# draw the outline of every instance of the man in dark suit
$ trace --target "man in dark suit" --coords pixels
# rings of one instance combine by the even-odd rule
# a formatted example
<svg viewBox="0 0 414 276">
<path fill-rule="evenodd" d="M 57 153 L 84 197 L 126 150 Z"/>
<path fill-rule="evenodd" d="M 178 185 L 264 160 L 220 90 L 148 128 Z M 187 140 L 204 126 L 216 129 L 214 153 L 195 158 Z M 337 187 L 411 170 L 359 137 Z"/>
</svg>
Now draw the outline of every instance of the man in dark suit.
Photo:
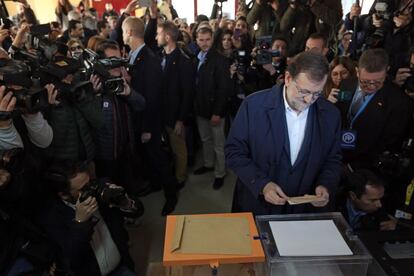
<svg viewBox="0 0 414 276">
<path fill-rule="evenodd" d="M 322 93 L 329 69 L 327 59 L 320 54 L 312 52 L 303 52 L 296 57 L 293 63 L 289 65 L 286 72 L 284 85 L 253 94 L 244 101 L 231 127 L 225 150 L 227 164 L 235 173 L 238 177 L 233 204 L 233 211 L 249 211 L 258 214 L 273 214 L 294 213 L 314 211 L 311 205 L 287 205 L 288 197 L 316 194 L 318 201 L 311 204 L 315 207 L 323 207 L 328 204 L 330 195 L 335 194 L 336 186 L 339 180 L 341 159 L 340 144 L 340 114 L 333 106 L 324 99 L 319 97 Z"/>
<path fill-rule="evenodd" d="M 342 81 L 340 85 L 340 90 L 349 94 L 348 100 L 339 101 L 335 104 L 341 112 L 344 140 L 342 144 L 344 159 L 344 164 L 348 164 L 354 169 L 371 168 L 379 155 L 385 151 L 399 152 L 402 146 L 403 141 L 408 133 L 412 119 L 413 109 L 409 97 L 402 92 L 399 88 L 390 84 L 386 80 L 388 65 L 388 56 L 384 49 L 372 49 L 364 52 L 360 58 L 357 70 L 357 78 Z"/>
<path fill-rule="evenodd" d="M 196 175 L 205 173 L 214 169 L 215 179 L 213 186 L 214 189 L 219 189 L 223 184 L 226 173 L 224 151 L 225 136 L 224 131 L 226 108 L 230 95 L 230 89 L 231 81 L 230 76 L 229 63 L 226 58 L 219 53 L 212 47 L 213 43 L 213 34 L 211 28 L 201 27 L 197 32 L 197 43 L 200 49 L 198 56 L 198 60 L 196 82 L 195 109 L 195 113 L 197 117 L 197 122 L 198 128 L 203 145 L 203 150 L 204 166 L 194 171 Z"/>
<path fill-rule="evenodd" d="M 194 89 L 194 69 L 190 59 L 176 44 L 179 34 L 179 29 L 173 22 L 167 21 L 158 25 L 156 39 L 157 37 L 158 46 L 163 48 L 162 54 L 163 82 L 163 104 L 162 106 L 163 122 L 169 137 L 170 145 L 175 157 L 175 175 L 180 187 L 184 185 L 187 175 L 187 149 L 185 137 L 185 123 L 188 122 L 192 109 Z"/>
<path fill-rule="evenodd" d="M 148 161 L 151 184 L 153 189 L 162 186 L 164 190 L 166 201 L 162 211 L 162 215 L 167 215 L 173 211 L 177 202 L 176 187 L 176 180 L 166 154 L 163 149 L 161 137 L 163 125 L 161 120 L 162 84 L 162 72 L 161 63 L 158 57 L 148 48 L 144 42 L 144 24 L 141 19 L 134 17 L 127 17 L 122 25 L 124 43 L 131 48 L 130 57 L 130 64 L 132 65 L 131 84 L 132 88 L 145 97 L 146 102 L 146 106 L 145 110 L 137 115 L 137 124 L 136 131 L 141 143 L 142 153 L 144 159 Z"/>
</svg>

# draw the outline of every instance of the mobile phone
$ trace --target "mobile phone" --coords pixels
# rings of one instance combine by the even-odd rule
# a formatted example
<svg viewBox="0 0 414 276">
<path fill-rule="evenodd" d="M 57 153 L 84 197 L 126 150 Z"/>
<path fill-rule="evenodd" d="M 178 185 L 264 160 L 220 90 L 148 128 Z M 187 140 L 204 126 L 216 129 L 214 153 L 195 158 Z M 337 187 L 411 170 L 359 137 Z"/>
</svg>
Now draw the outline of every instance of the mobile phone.
<svg viewBox="0 0 414 276">
<path fill-rule="evenodd" d="M 240 39 L 242 32 L 241 34 L 241 29 L 235 28 L 233 34 L 234 39 L 238 40 L 239 39 Z"/>
<path fill-rule="evenodd" d="M 51 30 L 50 23 L 45 23 L 47 24 L 42 24 L 34 25 L 30 27 L 30 32 L 31 34 L 41 36 L 49 34 Z"/>
<path fill-rule="evenodd" d="M 340 102 L 349 102 L 351 101 L 353 96 L 351 91 L 348 91 L 340 90 L 337 97 L 339 103 Z"/>
<path fill-rule="evenodd" d="M 139 2 L 138 2 L 140 7 L 150 7 L 152 4 L 152 0 L 139 0 Z"/>
</svg>

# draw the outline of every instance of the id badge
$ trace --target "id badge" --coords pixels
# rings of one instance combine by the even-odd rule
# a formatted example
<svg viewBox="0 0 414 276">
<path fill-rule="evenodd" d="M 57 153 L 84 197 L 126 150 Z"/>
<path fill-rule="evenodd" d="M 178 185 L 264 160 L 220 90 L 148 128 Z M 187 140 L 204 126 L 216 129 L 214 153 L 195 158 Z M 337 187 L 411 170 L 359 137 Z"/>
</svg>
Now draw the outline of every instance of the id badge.
<svg viewBox="0 0 414 276">
<path fill-rule="evenodd" d="M 109 102 L 107 101 L 103 101 L 103 107 L 104 109 L 108 109 L 109 107 Z"/>
<path fill-rule="evenodd" d="M 356 131 L 352 130 L 343 130 L 341 134 L 341 148 L 344 149 L 355 149 L 356 145 L 357 134 Z"/>
</svg>

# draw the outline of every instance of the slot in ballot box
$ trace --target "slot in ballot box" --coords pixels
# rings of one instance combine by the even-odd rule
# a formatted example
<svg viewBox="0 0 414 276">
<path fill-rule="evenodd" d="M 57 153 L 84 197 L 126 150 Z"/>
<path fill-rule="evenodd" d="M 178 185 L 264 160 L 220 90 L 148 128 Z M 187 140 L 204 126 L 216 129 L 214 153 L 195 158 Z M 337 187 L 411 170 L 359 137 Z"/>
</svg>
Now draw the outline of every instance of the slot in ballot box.
<svg viewBox="0 0 414 276">
<path fill-rule="evenodd" d="M 316 275 L 321 276 L 361 276 L 366 275 L 368 267 L 372 260 L 370 255 L 358 237 L 354 236 L 348 224 L 340 213 L 320 213 L 315 214 L 274 215 L 266 216 L 256 216 L 256 222 L 263 248 L 265 252 L 266 262 L 263 267 L 260 275 L 286 275 L 311 276 Z"/>
</svg>

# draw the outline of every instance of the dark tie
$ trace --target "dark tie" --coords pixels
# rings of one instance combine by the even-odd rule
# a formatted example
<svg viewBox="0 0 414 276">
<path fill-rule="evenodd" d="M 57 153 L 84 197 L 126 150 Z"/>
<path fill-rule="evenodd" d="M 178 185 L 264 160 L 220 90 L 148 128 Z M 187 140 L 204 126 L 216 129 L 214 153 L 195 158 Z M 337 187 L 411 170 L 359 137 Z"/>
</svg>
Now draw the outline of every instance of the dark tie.
<svg viewBox="0 0 414 276">
<path fill-rule="evenodd" d="M 359 90 L 359 95 L 358 93 L 357 98 L 352 105 L 351 110 L 351 116 L 354 117 L 358 112 L 362 106 L 365 100 L 365 96 L 366 96 L 364 92 L 360 91 Z"/>
</svg>

